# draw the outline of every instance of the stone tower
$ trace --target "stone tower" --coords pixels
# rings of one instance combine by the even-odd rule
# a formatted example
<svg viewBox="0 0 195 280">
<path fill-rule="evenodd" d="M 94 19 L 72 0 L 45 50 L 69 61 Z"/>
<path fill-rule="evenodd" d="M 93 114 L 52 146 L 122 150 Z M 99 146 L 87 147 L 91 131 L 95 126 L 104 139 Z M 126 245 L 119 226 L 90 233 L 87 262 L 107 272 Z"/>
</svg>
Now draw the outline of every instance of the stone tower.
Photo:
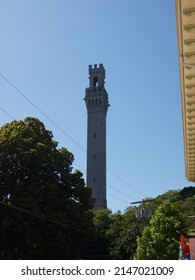
<svg viewBox="0 0 195 280">
<path fill-rule="evenodd" d="M 104 86 L 105 80 L 105 70 L 103 64 L 99 64 L 99 67 L 95 64 L 93 68 L 92 65 L 89 65 L 89 86 L 86 90 L 85 97 L 84 99 L 86 104 L 88 115 L 87 140 L 87 186 L 92 189 L 92 198 L 94 205 L 94 210 L 103 209 L 107 207 L 106 192 L 106 116 L 109 105 L 108 99 L 108 95 Z"/>
</svg>

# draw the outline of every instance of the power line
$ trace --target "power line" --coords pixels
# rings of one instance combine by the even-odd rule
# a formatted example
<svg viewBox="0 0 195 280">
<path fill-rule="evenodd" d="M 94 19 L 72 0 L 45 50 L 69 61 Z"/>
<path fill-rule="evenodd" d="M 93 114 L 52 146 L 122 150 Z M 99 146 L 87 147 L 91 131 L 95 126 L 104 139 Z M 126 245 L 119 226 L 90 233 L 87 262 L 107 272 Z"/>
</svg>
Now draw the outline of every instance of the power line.
<svg viewBox="0 0 195 280">
<path fill-rule="evenodd" d="M 2 111 L 8 116 L 12 119 L 15 120 L 15 118 L 5 110 L 1 107 L 0 108 L 1 112 Z"/>
<path fill-rule="evenodd" d="M 108 194 L 108 196 L 109 196 L 116 199 L 121 201 L 124 202 L 124 203 L 129 205 L 129 202 L 126 201 L 122 199 L 120 199 L 112 195 Z"/>
<path fill-rule="evenodd" d="M 83 170 L 85 172 L 87 171 L 81 166 L 74 161 L 73 164 L 74 164 L 79 168 Z"/>
<path fill-rule="evenodd" d="M 0 203 L 2 205 L 13 209 L 27 214 L 43 220 L 45 220 L 52 223 L 62 226 L 66 227 L 82 232 L 90 234 L 94 234 L 93 233 L 88 231 L 77 228 L 70 225 L 66 224 L 63 223 L 53 219 L 44 215 L 41 215 L 30 211 L 22 208 L 18 207 L 8 204 L 1 202 Z"/>
<path fill-rule="evenodd" d="M 36 109 L 50 122 L 57 128 L 72 141 L 80 148 L 84 151 L 87 152 L 86 149 L 85 149 L 76 141 L 67 133 L 58 125 L 46 114 L 36 105 L 23 93 L 11 82 L 1 73 L 0 72 L 0 76 L 9 84 L 24 98 Z M 145 197 L 146 197 L 146 195 L 140 192 L 136 189 L 131 186 L 119 176 L 109 169 L 107 168 L 108 171 L 119 180 L 125 184 L 127 186 L 136 192 L 140 194 Z M 76 163 L 74 164 L 78 166 L 80 166 L 76 164 Z M 9 116 L 13 118 L 11 115 Z M 85 169 L 83 168 L 82 168 L 83 170 Z"/>
<path fill-rule="evenodd" d="M 1 107 L 0 108 L 1 112 L 2 111 L 7 115 L 14 120 L 16 120 L 14 117 Z M 87 171 L 78 164 L 74 161 L 74 165 L 75 165 L 81 169 L 85 171 Z M 64 170 L 55 165 L 56 167 L 64 173 Z M 42 157 L 42 159 L 47 160 L 45 161 L 49 162 L 46 158 Z M 26 147 L 28 148 L 27 144 Z M 32 129 L 31 130 L 32 132 Z"/>
<path fill-rule="evenodd" d="M 16 87 L 1 73 L 0 72 L 0 76 L 16 90 L 20 95 L 24 98 L 36 109 L 50 122 L 57 128 L 72 141 L 79 147 L 84 151 L 86 152 L 86 149 L 85 149 L 77 142 L 67 133 L 59 126 L 47 115 L 36 105 L 25 95 Z"/>
<path fill-rule="evenodd" d="M 125 196 L 129 198 L 133 198 L 130 196 L 129 196 L 126 194 L 113 187 L 109 185 L 107 185 L 108 187 Z M 0 110 L 1 110 L 14 120 L 16 119 L 5 110 L 1 107 L 0 106 Z M 86 171 L 83 167 L 79 165 L 75 162 L 74 163 L 75 165 L 81 169 L 86 172 Z M 62 171 L 63 172 L 65 171 L 61 169 L 60 169 L 57 165 L 56 167 Z M 48 161 L 48 160 L 42 157 L 44 160 Z M 120 199 L 115 197 L 115 199 L 121 200 Z"/>
<path fill-rule="evenodd" d="M 127 197 L 128 198 L 133 199 L 131 198 L 135 199 L 135 198 L 126 194 L 122 192 L 110 185 L 107 185 L 107 187 L 108 187 L 123 195 Z M 76 164 L 78 167 L 82 169 L 86 172 L 86 169 L 85 169 L 80 166 Z M 113 175 L 113 172 L 112 173 Z"/>
<path fill-rule="evenodd" d="M 121 194 L 127 196 L 125 197 L 133 198 L 131 197 L 115 188 L 109 185 L 107 186 L 110 188 L 111 188 L 117 192 Z M 2 111 L 7 115 L 14 120 L 15 120 L 15 118 L 5 110 L 1 107 L 0 108 L 1 112 Z M 81 166 L 76 163 L 75 161 L 74 164 L 81 169 L 86 172 L 86 169 L 85 169 Z M 112 174 L 118 177 L 117 175 L 116 175 L 111 171 Z M 116 199 L 121 200 L 121 199 L 114 197 Z M 47 161 L 46 159 L 42 157 L 43 159 Z M 59 168 L 58 166 L 55 167 Z M 61 170 L 64 172 L 62 169 Z M 110 171 L 109 169 L 108 171 Z"/>
<path fill-rule="evenodd" d="M 123 195 L 131 199 L 132 199 L 132 197 L 124 193 L 113 187 L 109 185 L 108 186 L 108 187 Z"/>
<path fill-rule="evenodd" d="M 145 197 L 146 197 L 146 195 L 138 191 L 134 188 L 131 186 L 119 176 L 109 169 L 107 167 L 107 169 L 111 174 L 117 178 L 127 186 L 138 193 Z"/>
</svg>

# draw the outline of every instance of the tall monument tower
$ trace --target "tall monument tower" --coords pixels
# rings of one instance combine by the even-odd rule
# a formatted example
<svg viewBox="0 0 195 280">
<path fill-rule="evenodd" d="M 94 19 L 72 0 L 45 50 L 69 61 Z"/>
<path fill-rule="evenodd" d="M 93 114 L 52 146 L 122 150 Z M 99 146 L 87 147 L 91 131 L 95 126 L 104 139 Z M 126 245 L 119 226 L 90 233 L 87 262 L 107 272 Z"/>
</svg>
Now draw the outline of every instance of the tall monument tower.
<svg viewBox="0 0 195 280">
<path fill-rule="evenodd" d="M 108 95 L 104 86 L 105 80 L 105 70 L 103 64 L 99 64 L 99 67 L 95 64 L 93 68 L 92 65 L 89 65 L 89 86 L 86 90 L 85 97 L 84 99 L 86 104 L 88 115 L 87 140 L 87 186 L 92 189 L 92 198 L 94 205 L 94 210 L 103 209 L 107 207 L 106 192 L 106 116 L 109 105 L 108 99 Z"/>
</svg>

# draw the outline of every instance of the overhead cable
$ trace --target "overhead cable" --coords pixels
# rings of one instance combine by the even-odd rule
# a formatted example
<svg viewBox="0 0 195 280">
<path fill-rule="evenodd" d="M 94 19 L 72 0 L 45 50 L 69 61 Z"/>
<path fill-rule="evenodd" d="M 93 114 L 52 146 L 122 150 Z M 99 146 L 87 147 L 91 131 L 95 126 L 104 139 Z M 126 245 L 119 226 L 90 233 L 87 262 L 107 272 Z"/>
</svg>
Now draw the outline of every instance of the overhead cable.
<svg viewBox="0 0 195 280">
<path fill-rule="evenodd" d="M 11 82 L 1 73 L 0 72 L 0 76 L 8 83 L 23 97 L 36 109 L 50 122 L 57 128 L 72 141 L 79 147 L 84 151 L 87 152 L 86 149 L 85 149 L 76 141 L 67 133 L 57 124 L 46 114 L 36 105 L 23 93 Z M 140 194 L 145 197 L 146 197 L 146 195 L 140 192 L 136 189 L 134 188 L 125 181 L 119 176 L 109 169 L 107 168 L 108 171 L 119 180 L 125 184 L 127 186 L 136 192 Z M 83 167 L 82 169 L 84 170 Z"/>
</svg>

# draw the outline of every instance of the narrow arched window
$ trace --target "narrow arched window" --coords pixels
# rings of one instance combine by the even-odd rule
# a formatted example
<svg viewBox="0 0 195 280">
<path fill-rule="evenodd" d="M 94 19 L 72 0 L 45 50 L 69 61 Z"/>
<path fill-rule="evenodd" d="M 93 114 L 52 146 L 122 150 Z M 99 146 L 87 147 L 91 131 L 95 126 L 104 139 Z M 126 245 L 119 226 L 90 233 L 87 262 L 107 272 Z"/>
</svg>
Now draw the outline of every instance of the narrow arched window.
<svg viewBox="0 0 195 280">
<path fill-rule="evenodd" d="M 93 80 L 93 85 L 95 88 L 98 84 L 98 77 L 96 75 Z"/>
</svg>

